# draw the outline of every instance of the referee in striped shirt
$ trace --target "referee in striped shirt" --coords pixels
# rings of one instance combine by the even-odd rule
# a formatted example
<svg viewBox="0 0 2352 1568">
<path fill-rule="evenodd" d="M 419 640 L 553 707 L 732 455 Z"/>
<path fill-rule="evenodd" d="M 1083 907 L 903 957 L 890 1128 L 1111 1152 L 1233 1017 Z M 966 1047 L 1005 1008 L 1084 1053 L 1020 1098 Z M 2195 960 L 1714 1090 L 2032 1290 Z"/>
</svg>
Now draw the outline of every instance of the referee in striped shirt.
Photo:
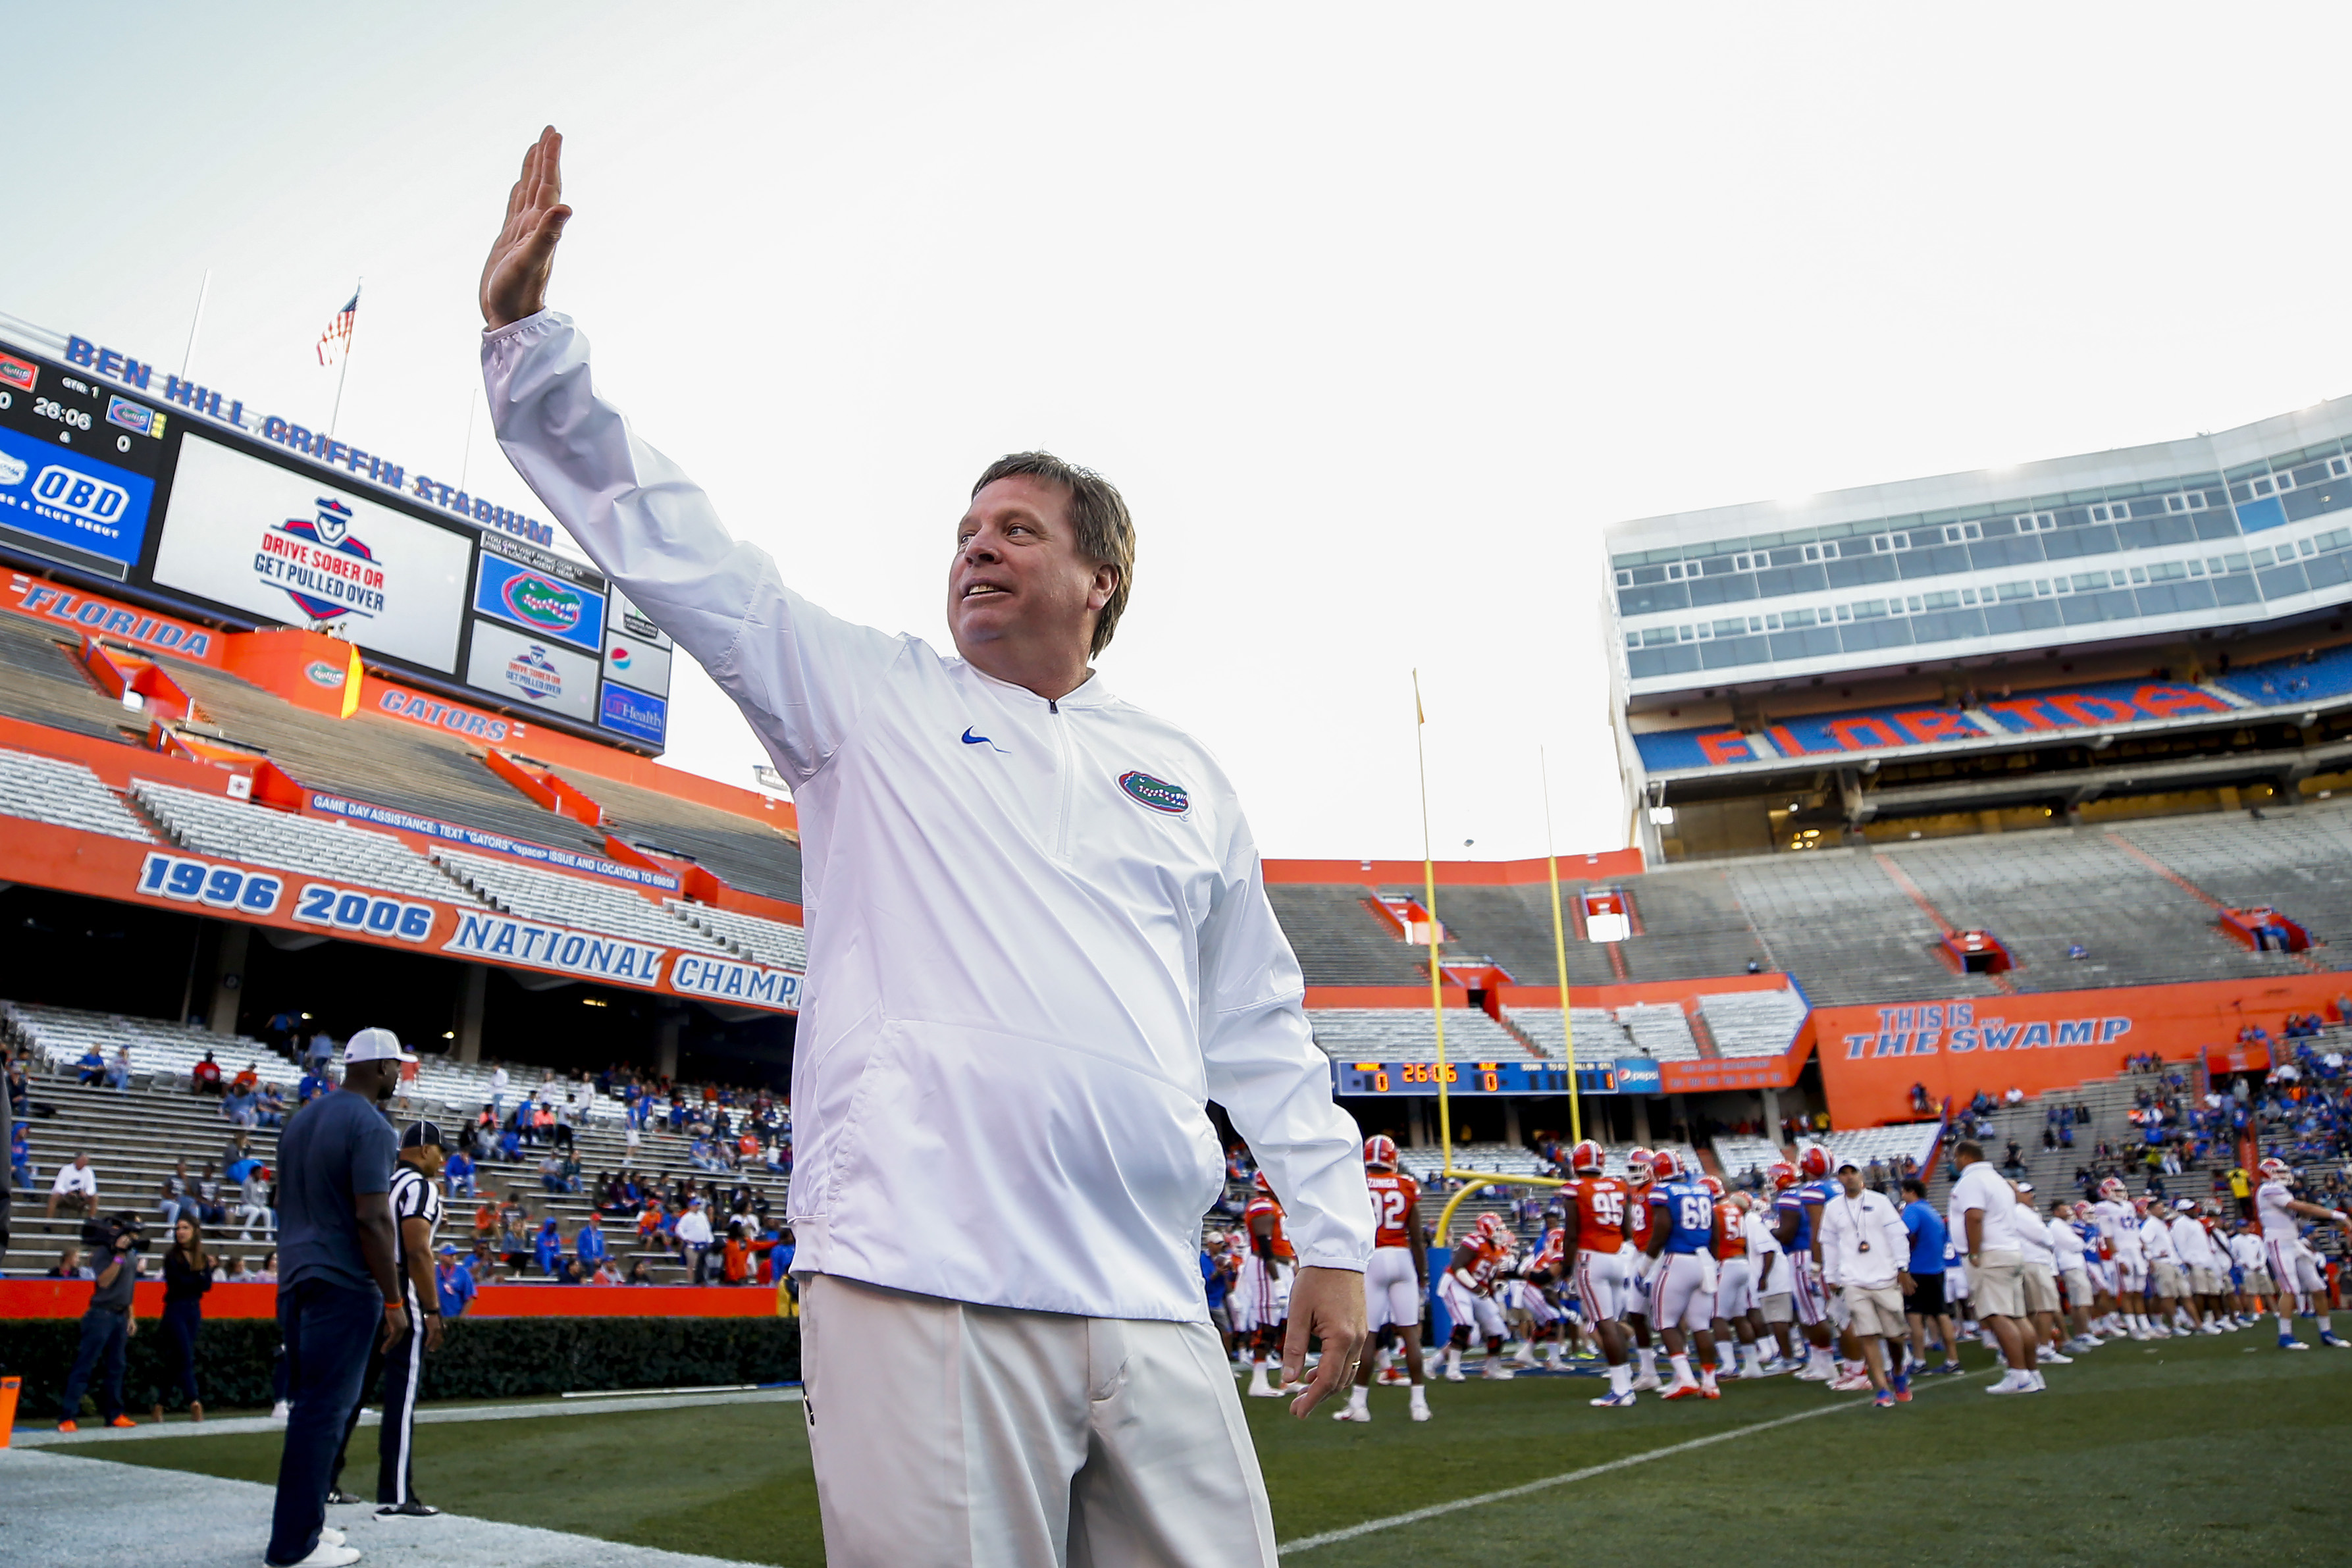
<svg viewBox="0 0 2352 1568">
<path fill-rule="evenodd" d="M 416 1500 L 414 1485 L 414 1424 L 425 1354 L 439 1350 L 444 1332 L 433 1261 L 433 1244 L 443 1210 L 440 1178 L 446 1157 L 443 1133 L 435 1121 L 419 1120 L 404 1132 L 389 1193 L 397 1237 L 396 1266 L 411 1328 L 383 1350 L 377 1516 L 381 1518 L 433 1516 L 439 1510 Z"/>
</svg>

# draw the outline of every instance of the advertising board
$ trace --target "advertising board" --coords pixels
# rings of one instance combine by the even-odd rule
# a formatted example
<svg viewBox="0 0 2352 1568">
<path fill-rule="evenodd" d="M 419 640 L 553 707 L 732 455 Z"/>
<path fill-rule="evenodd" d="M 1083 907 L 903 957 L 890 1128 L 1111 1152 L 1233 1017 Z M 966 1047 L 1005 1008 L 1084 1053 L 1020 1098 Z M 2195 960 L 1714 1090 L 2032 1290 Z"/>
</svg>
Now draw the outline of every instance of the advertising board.
<svg viewBox="0 0 2352 1568">
<path fill-rule="evenodd" d="M 520 632 L 487 620 L 475 621 L 466 672 L 467 683 L 490 693 L 503 702 L 556 713 L 587 725 L 597 721 L 597 661 L 550 637 Z"/>
</svg>

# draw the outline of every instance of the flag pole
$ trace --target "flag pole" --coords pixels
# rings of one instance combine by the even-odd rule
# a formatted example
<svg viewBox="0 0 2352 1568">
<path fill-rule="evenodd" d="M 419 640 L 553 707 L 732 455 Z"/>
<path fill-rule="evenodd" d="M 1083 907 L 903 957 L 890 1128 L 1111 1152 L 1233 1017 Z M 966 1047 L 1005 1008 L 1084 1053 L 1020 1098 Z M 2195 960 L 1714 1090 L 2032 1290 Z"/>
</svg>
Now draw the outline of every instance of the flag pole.
<svg viewBox="0 0 2352 1568">
<path fill-rule="evenodd" d="M 341 367 L 339 373 L 337 392 L 330 420 L 329 436 L 331 440 L 339 422 L 340 407 L 356 335 L 356 306 L 363 281 L 363 274 L 355 284 L 353 301 L 354 306 L 350 331 L 344 338 Z"/>
<path fill-rule="evenodd" d="M 1451 1171 L 1454 1164 L 1450 1129 L 1450 1110 L 1443 1006 L 1443 974 L 1440 948 L 1442 937 L 1434 899 L 1433 856 L 1430 827 L 1424 742 L 1425 716 L 1419 689 L 1417 668 L 1412 673 L 1416 717 L 1416 749 L 1424 846 L 1424 902 L 1432 1005 L 1435 1044 L 1437 1092 L 1443 1170 Z"/>
<path fill-rule="evenodd" d="M 1547 853 L 1559 991 L 1567 1060 L 1571 1115 L 1572 1142 L 1581 1142 L 1580 1108 L 1569 979 L 1565 964 L 1564 920 L 1552 826 L 1547 758 L 1543 748 L 1539 746 L 1539 763 L 1544 792 Z"/>
<path fill-rule="evenodd" d="M 184 383 L 193 362 L 193 353 L 197 342 L 208 296 L 211 270 L 207 268 L 204 274 L 184 355 L 180 377 Z"/>
</svg>

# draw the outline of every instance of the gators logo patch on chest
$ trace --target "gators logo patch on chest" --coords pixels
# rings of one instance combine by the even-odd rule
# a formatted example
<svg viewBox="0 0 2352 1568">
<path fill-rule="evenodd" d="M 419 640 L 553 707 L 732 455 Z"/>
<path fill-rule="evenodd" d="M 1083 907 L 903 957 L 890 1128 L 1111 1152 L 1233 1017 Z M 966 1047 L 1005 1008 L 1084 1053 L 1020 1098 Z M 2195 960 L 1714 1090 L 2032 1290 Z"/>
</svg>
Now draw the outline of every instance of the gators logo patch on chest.
<svg viewBox="0 0 2352 1568">
<path fill-rule="evenodd" d="M 1182 786 L 1159 779 L 1141 771 L 1128 771 L 1118 781 L 1121 789 L 1139 804 L 1160 814 L 1174 816 L 1188 815 L 1190 805 L 1189 795 Z"/>
</svg>

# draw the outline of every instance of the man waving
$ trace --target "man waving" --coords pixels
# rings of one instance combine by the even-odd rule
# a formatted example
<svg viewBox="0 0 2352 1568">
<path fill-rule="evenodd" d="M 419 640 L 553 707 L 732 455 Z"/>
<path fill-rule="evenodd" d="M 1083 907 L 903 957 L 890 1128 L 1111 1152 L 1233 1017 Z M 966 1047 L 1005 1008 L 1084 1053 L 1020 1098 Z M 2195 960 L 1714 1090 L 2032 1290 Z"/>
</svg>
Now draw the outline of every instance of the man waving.
<svg viewBox="0 0 2352 1568">
<path fill-rule="evenodd" d="M 1297 1258 L 1283 1381 L 1297 1382 L 1310 1333 L 1325 1353 L 1296 1414 L 1349 1382 L 1361 1348 L 1372 1222 L 1353 1125 L 1331 1102 L 1328 1065 L 1305 1024 L 1301 974 L 1264 895 L 1257 854 L 1230 783 L 1197 742 L 1114 696 L 1087 662 L 1108 643 L 1129 595 L 1134 536 L 1124 501 L 1106 480 L 1040 452 L 1003 458 L 985 470 L 950 533 L 945 608 L 957 655 L 833 617 L 787 585 L 775 560 L 726 532 L 704 493 L 636 435 L 593 385 L 586 339 L 543 301 L 556 245 L 572 213 L 560 202 L 560 138 L 550 129 L 530 152 L 482 279 L 485 383 L 499 438 L 514 465 L 594 561 L 733 697 L 793 791 L 802 831 L 812 1000 L 800 1017 L 794 1068 L 796 1273 L 803 1277 L 805 1405 L 830 1562 L 1273 1563 L 1271 1517 L 1238 1402 L 1199 1288 L 1198 1226 L 1223 1176 L 1206 1100 L 1223 1104 L 1284 1203 Z"/>
</svg>

